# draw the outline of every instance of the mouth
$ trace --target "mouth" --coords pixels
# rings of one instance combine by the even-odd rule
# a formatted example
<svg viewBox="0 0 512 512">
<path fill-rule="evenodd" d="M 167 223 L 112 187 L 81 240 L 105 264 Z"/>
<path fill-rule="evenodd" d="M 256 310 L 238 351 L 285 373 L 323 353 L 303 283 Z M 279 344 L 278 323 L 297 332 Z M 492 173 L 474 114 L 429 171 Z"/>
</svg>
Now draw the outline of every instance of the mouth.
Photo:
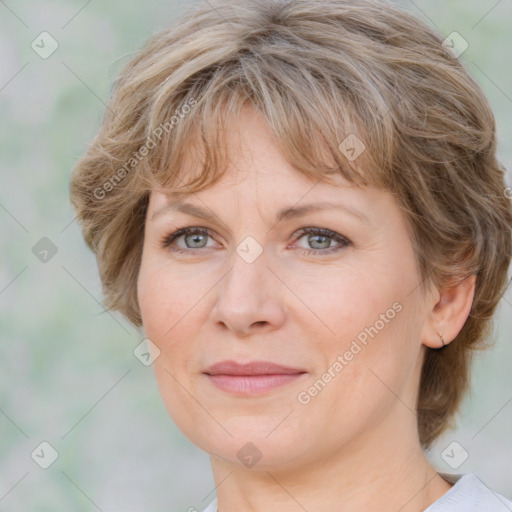
<svg viewBox="0 0 512 512">
<path fill-rule="evenodd" d="M 232 361 L 222 361 L 208 368 L 204 373 L 208 378 L 212 384 L 224 391 L 236 394 L 245 395 L 264 393 L 271 391 L 282 386 L 296 381 L 302 378 L 307 374 L 306 370 L 299 368 L 294 368 L 263 361 L 254 361 L 249 363 L 243 364 Z"/>
</svg>

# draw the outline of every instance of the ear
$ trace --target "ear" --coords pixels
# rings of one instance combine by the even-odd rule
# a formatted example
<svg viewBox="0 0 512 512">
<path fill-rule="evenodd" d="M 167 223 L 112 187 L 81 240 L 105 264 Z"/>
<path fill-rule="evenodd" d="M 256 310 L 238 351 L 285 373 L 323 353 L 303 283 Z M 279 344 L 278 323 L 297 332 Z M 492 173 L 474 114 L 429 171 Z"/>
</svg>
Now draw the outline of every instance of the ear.
<svg viewBox="0 0 512 512">
<path fill-rule="evenodd" d="M 430 311 L 428 320 L 425 325 L 423 335 L 423 344 L 431 348 L 442 348 L 444 340 L 444 345 L 448 345 L 459 333 L 464 325 L 470 313 L 473 301 L 475 289 L 476 275 L 471 275 L 463 281 L 455 285 L 448 285 L 437 292 Z"/>
</svg>

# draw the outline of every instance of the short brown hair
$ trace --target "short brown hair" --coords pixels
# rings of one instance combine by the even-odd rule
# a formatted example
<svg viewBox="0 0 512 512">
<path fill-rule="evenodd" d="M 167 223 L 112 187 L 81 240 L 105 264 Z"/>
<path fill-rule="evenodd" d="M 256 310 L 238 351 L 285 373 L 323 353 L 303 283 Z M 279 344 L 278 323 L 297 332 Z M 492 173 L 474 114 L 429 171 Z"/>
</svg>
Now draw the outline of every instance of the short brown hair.
<svg viewBox="0 0 512 512">
<path fill-rule="evenodd" d="M 450 423 L 468 386 L 472 349 L 483 348 L 492 331 L 492 316 L 507 286 L 507 272 L 511 255 L 511 203 L 505 192 L 504 170 L 496 158 L 495 120 L 484 94 L 457 58 L 442 46 L 442 37 L 410 14 L 379 0 L 294 0 L 286 3 L 273 0 L 216 0 L 213 7 L 205 3 L 190 10 L 175 26 L 155 35 L 130 61 L 118 77 L 99 132 L 73 170 L 70 196 L 87 243 L 96 254 L 107 308 L 120 311 L 136 326 L 142 325 L 137 299 L 137 282 L 142 250 L 145 218 L 150 190 L 156 188 L 187 195 L 215 184 L 227 169 L 223 127 L 247 105 L 254 107 L 265 117 L 287 159 L 300 172 L 314 180 L 327 179 L 330 173 L 337 173 L 356 185 L 373 185 L 393 193 L 410 227 L 423 282 L 441 286 L 476 275 L 476 290 L 469 318 L 454 341 L 441 350 L 426 349 L 417 404 L 419 438 L 425 449 Z M 339 147 L 349 134 L 355 134 L 367 149 L 353 162 Z M 184 155 L 194 155 L 201 170 L 194 176 L 183 171 Z"/>
</svg>

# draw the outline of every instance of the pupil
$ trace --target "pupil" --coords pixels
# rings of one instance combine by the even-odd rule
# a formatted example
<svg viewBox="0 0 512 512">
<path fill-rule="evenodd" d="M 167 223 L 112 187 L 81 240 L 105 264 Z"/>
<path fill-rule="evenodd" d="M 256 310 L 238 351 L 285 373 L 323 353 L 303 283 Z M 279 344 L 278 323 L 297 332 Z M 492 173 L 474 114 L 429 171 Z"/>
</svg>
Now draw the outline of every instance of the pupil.
<svg viewBox="0 0 512 512">
<path fill-rule="evenodd" d="M 193 244 L 198 243 L 200 243 L 202 237 L 203 239 L 204 237 L 204 235 L 198 234 L 194 235 L 192 235 Z"/>
<path fill-rule="evenodd" d="M 320 242 L 318 242 L 321 246 L 322 244 L 322 238 L 324 243 L 324 246 L 321 247 L 324 248 L 325 248 L 325 243 L 326 241 L 328 246 L 329 244 L 328 237 L 327 237 L 323 235 L 314 235 L 313 244 L 315 241 L 315 237 L 317 240 L 320 239 Z"/>
</svg>

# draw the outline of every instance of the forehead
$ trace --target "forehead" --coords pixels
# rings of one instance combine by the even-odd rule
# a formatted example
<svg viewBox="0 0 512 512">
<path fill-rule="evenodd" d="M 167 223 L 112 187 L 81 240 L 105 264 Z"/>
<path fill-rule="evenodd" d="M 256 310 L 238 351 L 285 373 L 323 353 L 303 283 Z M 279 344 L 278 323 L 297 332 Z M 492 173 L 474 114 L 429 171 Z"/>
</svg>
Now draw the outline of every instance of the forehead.
<svg viewBox="0 0 512 512">
<path fill-rule="evenodd" d="M 209 203 L 227 206 L 231 203 L 250 202 L 269 206 L 310 202 L 327 203 L 333 200 L 352 197 L 356 200 L 366 195 L 365 190 L 378 190 L 373 187 L 357 185 L 348 181 L 336 169 L 311 177 L 298 170 L 285 160 L 263 158 L 256 161 L 248 161 L 241 157 L 231 160 L 227 169 L 223 171 L 215 182 L 206 186 L 193 187 L 188 192 L 186 187 L 158 187 L 151 190 L 150 202 L 153 208 L 165 205 L 194 204 Z M 203 170 L 199 168 L 189 168 L 184 173 L 196 176 Z"/>
<path fill-rule="evenodd" d="M 347 180 L 347 175 L 326 147 L 321 147 L 319 153 L 323 159 L 315 167 L 311 166 L 305 171 L 295 166 L 294 156 L 277 138 L 263 115 L 252 106 L 244 106 L 241 111 L 220 129 L 217 139 L 205 140 L 198 137 L 199 133 L 190 131 L 186 140 L 187 146 L 179 165 L 174 167 L 174 177 L 162 184 L 162 188 L 151 191 L 150 206 L 150 216 L 163 209 L 179 211 L 193 212 L 194 206 L 206 210 L 210 208 L 225 212 L 231 210 L 230 205 L 237 203 L 251 205 L 262 210 L 277 211 L 277 216 L 282 218 L 290 216 L 285 210 L 301 208 L 305 213 L 305 205 L 340 201 L 368 209 L 366 194 L 362 190 L 368 188 Z M 221 159 L 205 160 L 205 157 L 221 148 Z M 184 210 L 179 203 L 188 203 Z M 193 183 L 187 192 L 187 185 Z M 347 195 L 347 191 L 354 192 Z"/>
</svg>

